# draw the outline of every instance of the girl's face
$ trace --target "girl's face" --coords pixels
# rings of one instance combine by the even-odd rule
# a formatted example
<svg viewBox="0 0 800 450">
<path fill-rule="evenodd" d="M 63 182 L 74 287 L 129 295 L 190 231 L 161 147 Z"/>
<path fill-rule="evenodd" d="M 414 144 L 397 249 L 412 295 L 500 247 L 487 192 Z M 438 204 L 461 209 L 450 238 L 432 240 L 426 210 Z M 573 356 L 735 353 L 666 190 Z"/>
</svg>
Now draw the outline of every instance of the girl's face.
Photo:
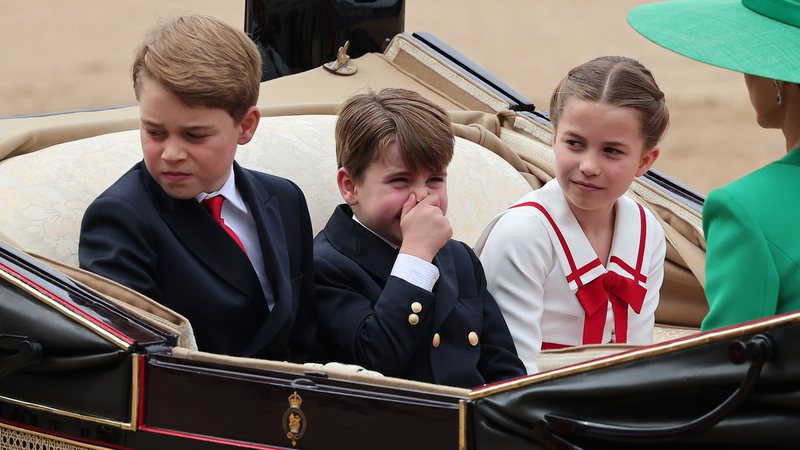
<svg viewBox="0 0 800 450">
<path fill-rule="evenodd" d="M 645 148 L 644 137 L 641 132 L 640 112 L 635 109 L 573 99 L 567 100 L 554 133 L 553 144 L 556 163 L 556 176 L 570 206 L 576 216 L 598 212 L 610 214 L 616 200 L 626 192 L 635 177 L 643 175 L 654 163 L 659 153 L 658 147 Z"/>
</svg>

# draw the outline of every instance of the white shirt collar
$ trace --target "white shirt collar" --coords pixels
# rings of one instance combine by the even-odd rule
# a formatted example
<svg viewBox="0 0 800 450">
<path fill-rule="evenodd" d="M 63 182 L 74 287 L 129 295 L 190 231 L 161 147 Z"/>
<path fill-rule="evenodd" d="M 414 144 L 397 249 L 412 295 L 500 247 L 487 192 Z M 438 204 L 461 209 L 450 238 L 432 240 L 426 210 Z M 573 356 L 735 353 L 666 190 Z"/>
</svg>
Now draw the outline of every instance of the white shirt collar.
<svg viewBox="0 0 800 450">
<path fill-rule="evenodd" d="M 400 246 L 388 240 L 382 236 L 375 232 L 365 225 L 359 221 L 355 214 L 352 214 L 352 219 L 367 230 L 369 231 L 392 247 L 393 249 L 398 250 Z"/>
<path fill-rule="evenodd" d="M 222 188 L 217 191 L 209 193 L 202 192 L 194 198 L 199 202 L 201 202 L 207 198 L 219 195 L 223 195 L 229 204 L 241 211 L 246 213 L 248 212 L 247 207 L 244 201 L 236 187 L 234 171 L 232 165 L 228 177 Z"/>
</svg>

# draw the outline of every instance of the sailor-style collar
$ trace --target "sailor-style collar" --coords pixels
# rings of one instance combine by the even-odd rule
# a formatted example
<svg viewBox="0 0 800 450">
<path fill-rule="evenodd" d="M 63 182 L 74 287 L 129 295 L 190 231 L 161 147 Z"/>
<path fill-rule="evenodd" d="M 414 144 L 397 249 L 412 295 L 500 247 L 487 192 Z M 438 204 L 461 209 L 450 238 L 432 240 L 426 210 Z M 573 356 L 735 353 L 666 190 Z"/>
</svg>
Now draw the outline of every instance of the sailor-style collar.
<svg viewBox="0 0 800 450">
<path fill-rule="evenodd" d="M 647 238 L 647 223 L 644 209 L 633 200 L 624 196 L 616 201 L 615 227 L 608 266 L 604 266 L 594 251 L 571 210 L 555 178 L 535 192 L 524 197 L 510 208 L 532 207 L 538 210 L 549 235 L 569 289 L 578 299 L 586 314 L 583 344 L 597 343 L 601 341 L 606 319 L 607 304 L 611 302 L 615 320 L 616 342 L 626 342 L 628 305 L 638 314 L 647 292 L 645 275 L 649 270 L 650 259 L 644 257 Z"/>
<path fill-rule="evenodd" d="M 533 207 L 541 211 L 552 242 L 561 244 L 554 246 L 561 268 L 567 276 L 566 280 L 573 294 L 580 287 L 609 271 L 630 279 L 634 279 L 644 286 L 646 278 L 643 274 L 649 271 L 649 258 L 644 258 L 647 228 L 644 210 L 637 202 L 625 196 L 619 198 L 616 203 L 615 226 L 608 267 L 603 266 L 568 205 L 557 181 L 553 179 L 535 192 L 538 201 L 531 202 L 528 194 L 510 208 Z M 543 204 L 550 205 L 546 209 Z"/>
</svg>

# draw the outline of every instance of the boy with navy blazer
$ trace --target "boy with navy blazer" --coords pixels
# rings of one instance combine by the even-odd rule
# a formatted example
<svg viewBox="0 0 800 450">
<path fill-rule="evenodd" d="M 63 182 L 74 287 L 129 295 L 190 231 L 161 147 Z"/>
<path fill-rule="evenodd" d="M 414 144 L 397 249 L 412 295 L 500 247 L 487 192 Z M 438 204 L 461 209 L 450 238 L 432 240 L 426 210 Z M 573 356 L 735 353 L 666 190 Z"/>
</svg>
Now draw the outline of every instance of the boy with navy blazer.
<svg viewBox="0 0 800 450">
<path fill-rule="evenodd" d="M 245 33 L 209 16 L 185 16 L 166 23 L 150 33 L 139 48 L 132 70 L 134 89 L 140 108 L 143 158 L 89 206 L 83 219 L 79 249 L 80 266 L 126 285 L 186 316 L 192 325 L 199 349 L 220 354 L 300 361 L 313 359 L 316 343 L 316 325 L 313 301 L 313 267 L 311 226 L 305 198 L 296 184 L 281 178 L 245 169 L 233 161 L 237 147 L 250 141 L 261 118 L 257 106 L 261 69 L 260 53 Z"/>
<path fill-rule="evenodd" d="M 354 96 L 342 105 L 336 125 L 337 183 L 346 204 L 339 205 L 314 242 L 317 303 L 321 338 L 334 360 L 360 365 L 387 375 L 446 385 L 472 387 L 526 374 L 503 318 L 490 293 L 479 261 L 466 244 L 450 239 L 453 232 L 445 215 L 447 207 L 446 168 L 453 155 L 454 138 L 447 112 L 414 92 L 401 89 L 386 89 Z"/>
</svg>

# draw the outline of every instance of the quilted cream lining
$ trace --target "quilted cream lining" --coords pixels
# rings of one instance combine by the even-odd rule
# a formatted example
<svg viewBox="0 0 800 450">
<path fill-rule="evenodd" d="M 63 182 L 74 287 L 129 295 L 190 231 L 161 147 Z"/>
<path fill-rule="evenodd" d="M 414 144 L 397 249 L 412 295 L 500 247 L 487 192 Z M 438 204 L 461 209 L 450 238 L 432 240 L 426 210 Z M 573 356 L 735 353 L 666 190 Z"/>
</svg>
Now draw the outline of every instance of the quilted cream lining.
<svg viewBox="0 0 800 450">
<path fill-rule="evenodd" d="M 123 131 L 60 144 L 0 162 L 0 204 L 4 206 L 3 234 L 22 249 L 74 266 L 78 264 L 77 247 L 82 215 L 89 203 L 141 158 L 138 131 Z M 252 142 L 238 149 L 237 159 L 243 166 L 289 178 L 298 184 L 306 195 L 315 234 L 323 227 L 334 208 L 342 201 L 337 187 L 334 136 L 335 116 L 305 116 L 264 117 Z M 529 190 L 529 186 L 518 172 L 498 156 L 475 143 L 458 138 L 454 157 L 448 171 L 449 204 L 448 217 L 454 229 L 454 237 L 472 245 L 491 218 Z"/>
</svg>

